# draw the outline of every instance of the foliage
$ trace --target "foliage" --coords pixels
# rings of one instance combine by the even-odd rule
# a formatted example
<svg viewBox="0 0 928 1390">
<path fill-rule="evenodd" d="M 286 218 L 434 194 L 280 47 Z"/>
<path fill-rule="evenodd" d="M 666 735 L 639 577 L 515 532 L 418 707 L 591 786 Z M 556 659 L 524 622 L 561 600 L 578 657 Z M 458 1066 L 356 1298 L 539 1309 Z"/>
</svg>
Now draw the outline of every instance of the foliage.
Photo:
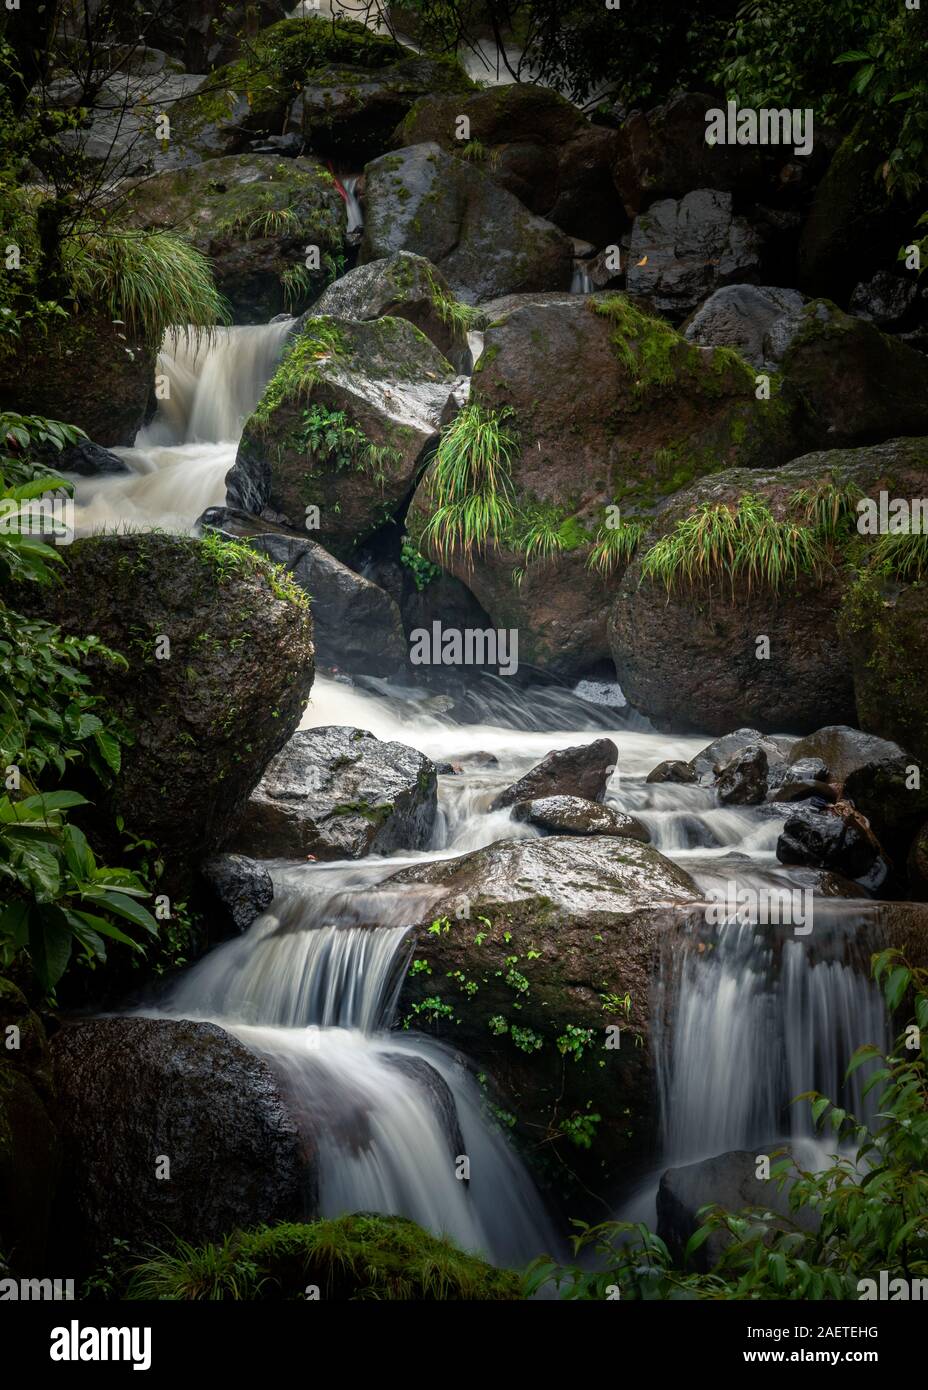
<svg viewBox="0 0 928 1390">
<path fill-rule="evenodd" d="M 620 521 L 617 526 L 602 526 L 597 534 L 595 542 L 588 558 L 588 568 L 599 570 L 606 578 L 631 561 L 646 529 L 645 523 L 636 521 Z"/>
<path fill-rule="evenodd" d="M 284 566 L 270 562 L 267 558 L 244 542 L 226 537 L 217 532 L 210 531 L 205 534 L 200 543 L 202 556 L 211 567 L 219 585 L 225 584 L 234 576 L 256 576 L 266 581 L 275 597 L 303 609 L 309 608 L 309 597 Z"/>
<path fill-rule="evenodd" d="M 132 1270 L 125 1297 L 130 1299 L 181 1300 L 259 1300 L 304 1299 L 314 1287 L 322 1300 L 433 1301 L 521 1298 L 520 1280 L 514 1272 L 498 1270 L 399 1216 L 352 1215 L 308 1224 L 287 1223 L 246 1232 L 236 1231 L 221 1242 L 198 1247 L 180 1240 L 172 1251 L 161 1251 Z"/>
<path fill-rule="evenodd" d="M 383 476 L 383 465 L 400 461 L 401 453 L 393 447 L 373 444 L 361 427 L 349 422 L 344 410 L 331 410 L 319 403 L 303 410 L 299 442 L 304 451 L 326 459 L 338 471 L 353 469 L 357 471 L 369 471 L 379 478 Z"/>
<path fill-rule="evenodd" d="M 700 1211 L 701 1224 L 688 1241 L 682 1263 L 675 1262 L 663 1241 L 642 1224 L 608 1222 L 593 1228 L 580 1223 L 574 1250 L 588 1252 L 582 1267 L 559 1268 L 547 1259 L 535 1263 L 528 1282 L 529 1292 L 554 1279 L 567 1299 L 600 1299 L 617 1286 L 623 1299 L 856 1299 L 860 1297 L 860 1281 L 885 1275 L 907 1281 L 928 1278 L 928 1044 L 928 971 L 911 967 L 897 950 L 886 950 L 873 957 L 873 977 L 881 985 L 888 1009 L 894 1013 L 908 996 L 912 999 L 915 1021 L 901 1032 L 890 1056 L 882 1058 L 875 1044 L 858 1048 L 850 1062 L 848 1076 L 864 1066 L 872 1067 L 863 1092 L 880 1091 L 872 1130 L 822 1095 L 807 1093 L 814 1125 L 830 1131 L 842 1149 L 821 1172 L 804 1170 L 787 1155 L 771 1165 L 771 1180 L 782 1189 L 788 1181 L 790 1213 L 815 1213 L 820 1222 L 813 1231 L 768 1210 L 753 1209 L 733 1214 L 711 1206 Z M 693 1258 L 712 1235 L 725 1237 L 725 1248 L 708 1272 L 693 1271 Z"/>
<path fill-rule="evenodd" d="M 814 487 L 798 489 L 790 499 L 790 506 L 800 510 L 806 522 L 825 540 L 833 544 L 845 540 L 857 524 L 857 504 L 864 496 L 863 490 L 855 483 L 829 477 L 819 481 Z"/>
<path fill-rule="evenodd" d="M 874 570 L 889 577 L 905 581 L 921 580 L 928 577 L 928 533 L 917 531 L 900 533 L 890 533 L 881 536 L 874 546 L 871 561 Z"/>
<path fill-rule="evenodd" d="M 417 591 L 421 592 L 435 579 L 441 574 L 441 568 L 420 553 L 416 546 L 407 539 L 403 539 L 400 556 L 401 563 L 410 570 Z"/>
<path fill-rule="evenodd" d="M 428 269 L 426 276 L 434 309 L 445 325 L 451 329 L 453 338 L 459 342 L 465 341 L 469 332 L 482 330 L 487 326 L 488 320 L 486 314 L 479 309 L 456 299 L 451 292 L 437 283 L 432 272 Z"/>
<path fill-rule="evenodd" d="M 711 586 L 714 580 L 727 581 L 734 596 L 737 583 L 746 583 L 749 592 L 755 585 L 776 593 L 785 581 L 795 582 L 801 574 L 816 574 L 829 562 L 823 543 L 812 529 L 788 520 L 776 520 L 765 499 L 745 493 L 735 507 L 722 503 L 704 503 L 656 542 L 644 555 L 641 562 L 641 578 L 663 583 L 669 594 L 675 587 Z"/>
<path fill-rule="evenodd" d="M 511 478 L 511 462 L 517 448 L 516 436 L 510 421 L 514 413 L 509 406 L 500 411 L 487 410 L 475 403 L 468 403 L 443 431 L 427 480 L 429 496 L 435 509 L 423 531 L 423 539 L 433 544 L 442 560 L 459 550 L 469 561 L 473 550 L 498 541 L 510 528 L 515 517 Z"/>
</svg>

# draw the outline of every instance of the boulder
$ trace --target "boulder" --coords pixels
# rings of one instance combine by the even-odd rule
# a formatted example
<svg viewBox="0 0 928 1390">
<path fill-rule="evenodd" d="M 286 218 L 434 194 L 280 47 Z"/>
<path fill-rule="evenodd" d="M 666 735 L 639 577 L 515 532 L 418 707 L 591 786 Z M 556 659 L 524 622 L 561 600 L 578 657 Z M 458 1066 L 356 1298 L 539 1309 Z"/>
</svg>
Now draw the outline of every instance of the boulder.
<svg viewBox="0 0 928 1390">
<path fill-rule="evenodd" d="M 49 467 L 60 472 L 74 474 L 84 477 L 94 477 L 125 473 L 130 471 L 124 460 L 108 450 L 88 440 L 65 448 L 59 454 L 52 450 L 44 456 L 43 461 Z"/>
<path fill-rule="evenodd" d="M 723 771 L 748 749 L 759 749 L 764 752 L 769 765 L 775 766 L 786 760 L 782 743 L 766 737 L 758 730 L 753 728 L 741 728 L 714 740 L 692 758 L 687 766 L 693 776 L 688 780 L 697 780 L 703 787 L 717 784 Z"/>
<path fill-rule="evenodd" d="M 756 1177 L 758 1153 L 782 1154 L 782 1144 L 775 1142 L 759 1147 L 758 1151 L 734 1151 L 665 1171 L 661 1178 L 657 1198 L 657 1230 L 676 1260 L 682 1263 L 688 1240 L 701 1225 L 698 1214 L 702 1207 L 713 1204 L 734 1215 L 748 1209 L 772 1212 L 783 1220 L 777 1224 L 778 1229 L 814 1231 L 818 1223 L 809 1207 L 791 1211 L 789 1195 L 794 1179 L 788 1176 L 781 1187 L 777 1181 Z M 714 1232 L 693 1256 L 693 1267 L 704 1272 L 718 1262 L 731 1238 L 723 1232 Z"/>
<path fill-rule="evenodd" d="M 648 296 L 655 308 L 672 322 L 679 322 L 718 287 L 760 278 L 762 246 L 758 233 L 744 217 L 733 214 L 731 194 L 706 187 L 693 191 L 680 200 L 668 199 L 655 203 L 635 218 L 628 251 L 626 286 L 629 293 Z"/>
<path fill-rule="evenodd" d="M 650 847 L 622 837 L 570 835 L 503 841 L 455 859 L 408 866 L 364 896 L 369 922 L 408 920 L 416 931 L 414 959 L 400 998 L 400 1012 L 413 1028 L 427 1028 L 461 1051 L 501 1087 L 500 1105 L 514 1116 L 516 1133 L 529 1143 L 529 1157 L 553 1150 L 575 1171 L 600 1184 L 614 1180 L 631 1154 L 645 1152 L 654 1129 L 655 1107 L 651 1045 L 651 992 L 662 942 L 695 907 L 696 889 L 688 875 Z"/>
<path fill-rule="evenodd" d="M 840 787 L 830 779 L 830 772 L 820 757 L 802 756 L 788 765 L 777 768 L 777 777 L 768 780 L 769 793 L 771 801 L 788 802 L 817 797 L 833 802 L 839 798 Z"/>
<path fill-rule="evenodd" d="M 119 778 L 104 796 L 94 787 L 94 830 L 118 856 L 124 839 L 114 829 L 113 816 L 121 816 L 129 833 L 154 841 L 166 861 L 168 878 L 180 888 L 195 863 L 219 848 L 234 827 L 265 767 L 300 722 L 313 680 L 312 624 L 303 594 L 283 588 L 266 563 L 254 556 L 222 564 L 198 541 L 155 533 L 96 536 L 77 541 L 64 550 L 63 584 L 44 595 L 42 615 L 60 624 L 65 635 L 93 635 L 129 660 L 125 669 L 97 659 L 92 670 L 93 686 L 118 715 L 135 741 L 124 748 Z"/>
<path fill-rule="evenodd" d="M 811 453 L 772 471 L 735 469 L 715 474 L 679 491 L 666 505 L 638 546 L 638 555 L 621 580 L 610 618 L 610 638 L 618 679 L 628 701 L 660 725 L 679 731 L 722 733 L 740 724 L 806 733 L 827 724 L 854 723 L 854 692 L 850 662 L 837 633 L 838 616 L 848 585 L 833 559 L 775 589 L 738 577 L 734 587 L 720 574 L 693 583 L 673 577 L 669 593 L 664 582 L 642 578 L 642 558 L 656 542 L 704 505 L 736 508 L 744 496 L 766 502 L 775 520 L 787 520 L 805 528 L 813 527 L 816 498 L 855 487 L 873 497 L 886 487 L 892 496 L 915 496 L 924 473 L 925 444 L 916 440 L 898 440 L 867 448 Z M 769 637 L 771 660 L 758 659 L 758 635 Z"/>
<path fill-rule="evenodd" d="M 467 97 L 474 87 L 461 66 L 452 58 L 409 56 L 373 71 L 354 65 L 332 65 L 316 70 L 291 109 L 289 124 L 302 135 L 307 150 L 357 166 L 381 155 L 392 146 L 394 129 L 421 97 L 435 90 L 458 94 L 448 99 L 464 110 Z"/>
<path fill-rule="evenodd" d="M 760 744 L 751 744 L 743 749 L 724 767 L 719 778 L 717 790 L 719 801 L 725 805 L 755 805 L 763 801 L 767 793 L 768 760 L 764 747 Z"/>
<path fill-rule="evenodd" d="M 348 568 L 314 541 L 266 529 L 267 524 L 227 508 L 211 508 L 199 519 L 198 526 L 237 538 L 244 538 L 251 547 L 287 572 L 312 601 L 316 658 L 319 665 L 365 675 L 394 675 L 407 667 L 408 649 L 399 610 L 394 600 L 377 585 Z"/>
<path fill-rule="evenodd" d="M 139 50 L 138 17 L 129 7 L 114 7 L 105 11 L 108 29 L 107 37 L 120 44 L 131 45 L 127 59 L 129 71 L 148 70 L 160 71 L 166 63 L 178 62 L 190 71 L 203 72 L 235 57 L 254 24 L 268 25 L 283 18 L 292 6 L 289 0 L 199 0 L 195 8 L 171 1 L 145 16 L 145 40 L 155 46 Z M 58 13 L 59 38 L 66 40 L 82 33 L 84 6 L 80 0 L 67 0 Z M 103 6 L 91 4 L 91 16 Z"/>
<path fill-rule="evenodd" d="M 474 558 L 428 529 L 437 505 L 432 490 L 435 465 L 426 471 L 410 506 L 406 524 L 417 546 L 468 586 L 498 627 L 519 629 L 521 660 L 565 678 L 585 675 L 610 656 L 606 620 L 618 584 L 643 526 L 667 496 L 702 474 L 739 463 L 749 467 L 789 457 L 801 436 L 795 413 L 786 395 L 758 401 L 753 371 L 731 351 L 696 348 L 627 296 L 521 298 L 510 304 L 484 306 L 493 316 L 471 381 L 470 408 L 494 414 L 511 440 L 512 524 Z"/>
<path fill-rule="evenodd" d="M 31 1277 L 43 1271 L 47 1244 L 52 1225 L 52 1210 L 60 1164 L 57 1129 L 54 1117 L 55 1097 L 49 1049 L 43 1024 L 16 985 L 0 976 L 0 1035 L 5 1043 L 0 1057 L 0 1249 L 10 1270 Z"/>
<path fill-rule="evenodd" d="M 553 89 L 522 82 L 486 88 L 463 97 L 438 91 L 417 101 L 396 133 L 395 143 L 402 147 L 431 142 L 471 160 L 535 214 L 545 218 L 571 235 L 599 244 L 617 241 L 626 219 L 610 172 L 618 138 L 614 131 L 591 124 L 576 107 Z M 458 139 L 459 115 L 469 120 L 469 140 Z"/>
<path fill-rule="evenodd" d="M 888 331 L 897 331 L 908 324 L 914 316 L 919 297 L 917 280 L 881 270 L 871 280 L 858 283 L 852 293 L 849 304 L 849 312 L 857 317 L 874 322 L 878 328 Z"/>
<path fill-rule="evenodd" d="M 329 286 L 316 302 L 313 313 L 354 320 L 368 320 L 387 316 L 406 319 L 422 332 L 448 360 L 460 366 L 467 349 L 467 318 L 476 329 L 484 326 L 484 315 L 465 306 L 455 306 L 454 297 L 442 273 L 425 258 L 405 251 L 401 251 L 392 256 L 357 266 Z"/>
<path fill-rule="evenodd" d="M 357 546 L 393 517 L 417 480 L 425 450 L 432 446 L 456 382 L 450 365 L 422 333 L 406 320 L 389 317 L 363 322 L 323 317 L 304 318 L 254 413 L 246 421 L 235 464 L 227 478 L 227 505 L 301 531 L 317 507 L 318 537 L 338 558 L 349 559 Z"/>
<path fill-rule="evenodd" d="M 791 325 L 792 335 L 782 356 L 781 367 L 785 379 L 804 396 L 812 412 L 811 428 L 820 444 L 837 447 L 875 443 L 902 435 L 928 435 L 928 360 L 925 355 L 881 331 L 873 323 L 848 315 L 827 300 L 815 300 L 806 305 Z"/>
<path fill-rule="evenodd" d="M 612 806 L 570 795 L 555 795 L 517 802 L 512 809 L 512 819 L 530 824 L 546 833 L 560 835 L 609 835 L 633 839 L 645 844 L 650 843 L 650 833 L 640 821 Z"/>
<path fill-rule="evenodd" d="M 804 297 L 795 290 L 746 284 L 726 285 L 715 291 L 686 322 L 682 330 L 687 340 L 706 347 L 727 346 L 735 349 L 751 365 L 759 371 L 770 372 L 778 368 L 780 359 L 798 321 L 805 302 Z"/>
<path fill-rule="evenodd" d="M 62 326 L 40 333 L 25 326 L 14 353 L 0 357 L 0 411 L 42 415 L 78 426 L 101 447 L 131 446 L 148 412 L 158 344 L 150 343 L 105 315 L 85 313 L 70 315 Z M 87 371 L 87 363 L 93 363 L 93 371 Z"/>
<path fill-rule="evenodd" d="M 56 139 L 74 165 L 88 170 L 84 177 L 115 181 L 188 166 L 199 159 L 173 127 L 178 113 L 207 80 L 201 74 L 166 71 L 134 73 L 109 69 L 95 75 L 97 84 L 93 101 L 83 108 L 84 115 L 76 127 L 62 129 Z M 49 83 L 47 98 L 57 109 L 77 108 L 88 92 L 83 78 L 62 77 Z M 155 122 L 164 114 L 172 123 L 172 138 L 163 139 Z"/>
<path fill-rule="evenodd" d="M 446 154 L 437 144 L 428 141 L 382 157 L 367 166 L 364 199 L 365 224 L 360 257 L 362 264 L 406 250 L 424 256 L 439 268 L 456 295 L 469 304 L 518 291 L 568 289 L 571 283 L 573 250 L 571 241 L 550 223 L 534 215 L 474 163 Z"/>
<path fill-rule="evenodd" d="M 427 757 L 398 742 L 384 742 L 364 730 L 332 726 L 300 730 L 271 762 L 253 794 L 233 842 L 244 851 L 262 857 L 356 859 L 371 853 L 387 854 L 395 850 L 424 849 L 430 842 L 437 811 L 437 784 L 435 768 Z"/>
<path fill-rule="evenodd" d="M 199 881 L 205 891 L 206 902 L 205 909 L 209 917 L 210 936 L 214 941 L 230 935 L 244 933 L 269 906 L 274 896 L 273 881 L 263 865 L 245 855 L 235 854 L 218 854 L 204 860 L 199 866 Z"/>
<path fill-rule="evenodd" d="M 496 810 L 522 802 L 555 797 L 580 798 L 597 804 L 603 801 L 608 782 L 617 765 L 619 752 L 613 741 L 607 738 L 599 738 L 588 744 L 553 751 L 515 783 L 498 794 L 491 803 L 489 810 Z"/>
<path fill-rule="evenodd" d="M 844 783 L 844 795 L 867 819 L 874 832 L 900 871 L 904 869 L 911 845 L 923 821 L 928 815 L 928 780 L 925 767 L 910 754 L 900 750 L 896 756 L 877 757 L 871 762 L 852 771 Z"/>
<path fill-rule="evenodd" d="M 646 778 L 646 783 L 655 784 L 667 783 L 686 784 L 691 784 L 697 781 L 697 776 L 690 764 L 679 760 L 664 760 L 653 769 Z"/>
<path fill-rule="evenodd" d="M 212 159 L 191 168 L 165 172 L 136 184 L 127 198 L 127 220 L 131 226 L 179 231 L 210 259 L 217 287 L 230 303 L 235 323 L 265 323 L 280 312 L 301 313 L 343 266 L 347 222 L 344 205 L 331 174 L 317 160 L 304 157 L 284 160 L 257 152 Z M 307 247 L 316 247 L 320 262 L 318 271 L 305 267 Z"/>
<path fill-rule="evenodd" d="M 928 767 L 928 682 L 912 676 L 928 669 L 928 582 L 925 578 L 909 583 L 875 572 L 866 572 L 847 589 L 839 622 L 839 631 L 852 668 L 858 718 L 862 728 L 901 745 Z M 919 495 L 928 493 L 928 448 Z M 892 496 L 914 495 L 896 492 Z"/>
<path fill-rule="evenodd" d="M 791 813 L 777 842 L 776 853 L 780 862 L 789 865 L 797 864 L 823 868 L 843 874 L 852 879 L 862 879 L 873 868 L 880 856 L 880 847 L 862 819 L 849 808 L 842 814 L 840 808 L 846 803 L 839 803 L 839 807 L 817 808 L 805 805 Z"/>
<path fill-rule="evenodd" d="M 902 754 L 902 749 L 896 744 L 846 725 L 838 725 L 821 728 L 794 743 L 790 750 L 788 761 L 791 769 L 798 769 L 806 779 L 812 770 L 817 780 L 831 780 L 842 789 L 852 773 L 873 764 L 894 764 Z M 813 760 L 811 770 L 808 761 Z"/>
<path fill-rule="evenodd" d="M 133 1017 L 98 1019 L 59 1030 L 52 1047 L 63 1160 L 60 1219 L 62 1230 L 91 1262 L 105 1258 L 117 1238 L 139 1249 L 166 1232 L 194 1243 L 222 1238 L 237 1228 L 302 1218 L 314 1204 L 313 1176 L 302 1140 L 266 1064 L 236 1039 L 212 1023 Z M 162 1167 L 169 1161 L 169 1181 Z"/>
</svg>

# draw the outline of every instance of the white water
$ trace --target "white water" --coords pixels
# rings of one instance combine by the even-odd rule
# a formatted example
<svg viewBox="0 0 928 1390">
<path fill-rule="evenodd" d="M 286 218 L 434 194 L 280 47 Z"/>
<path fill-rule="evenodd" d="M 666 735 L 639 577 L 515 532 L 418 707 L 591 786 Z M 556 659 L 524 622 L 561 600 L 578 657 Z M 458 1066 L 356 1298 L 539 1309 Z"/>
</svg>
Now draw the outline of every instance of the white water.
<svg viewBox="0 0 928 1390">
<path fill-rule="evenodd" d="M 75 479 L 75 527 L 80 534 L 107 529 L 154 528 L 183 533 L 189 531 L 204 509 L 225 502 L 225 476 L 233 464 L 245 419 L 253 411 L 277 363 L 293 319 L 284 318 L 265 325 L 216 328 L 209 336 L 167 333 L 155 368 L 167 391 L 150 423 L 138 433 L 134 447 L 112 449 L 129 466 L 131 473 Z"/>
<path fill-rule="evenodd" d="M 575 260 L 570 292 L 574 294 L 590 294 L 595 290 L 591 277 L 582 260 Z"/>
</svg>

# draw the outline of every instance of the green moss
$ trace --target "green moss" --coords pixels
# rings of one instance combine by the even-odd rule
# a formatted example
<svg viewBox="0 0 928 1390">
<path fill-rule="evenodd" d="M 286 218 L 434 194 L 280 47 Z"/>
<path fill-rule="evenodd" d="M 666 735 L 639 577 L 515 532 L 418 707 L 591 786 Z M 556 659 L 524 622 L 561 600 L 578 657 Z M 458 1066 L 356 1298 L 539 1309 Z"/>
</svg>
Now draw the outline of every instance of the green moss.
<svg viewBox="0 0 928 1390">
<path fill-rule="evenodd" d="M 264 556 L 244 542 L 227 538 L 216 532 L 208 532 L 198 544 L 200 553 L 207 567 L 221 586 L 235 576 L 244 577 L 255 576 L 265 581 L 275 597 L 302 609 L 309 608 L 308 596 L 283 567 L 272 563 Z M 208 639 L 204 635 L 195 642 L 201 645 Z"/>
<path fill-rule="evenodd" d="M 259 427 L 268 425 L 275 410 L 284 402 L 306 394 L 314 383 L 321 363 L 330 361 L 333 357 L 345 358 L 349 350 L 345 338 L 336 324 L 327 316 L 315 316 L 305 320 L 298 335 L 285 353 L 250 419 Z"/>
<path fill-rule="evenodd" d="M 161 1253 L 132 1269 L 126 1295 L 130 1299 L 184 1300 L 217 1299 L 277 1301 L 306 1299 L 309 1287 L 317 1290 L 322 1300 L 441 1301 L 516 1300 L 522 1296 L 520 1278 L 513 1272 L 495 1269 L 477 1257 L 460 1251 L 448 1240 L 434 1236 L 402 1217 L 360 1214 L 306 1224 L 287 1223 L 250 1232 L 236 1232 L 221 1243 L 195 1247 L 179 1240 L 173 1251 Z"/>
</svg>

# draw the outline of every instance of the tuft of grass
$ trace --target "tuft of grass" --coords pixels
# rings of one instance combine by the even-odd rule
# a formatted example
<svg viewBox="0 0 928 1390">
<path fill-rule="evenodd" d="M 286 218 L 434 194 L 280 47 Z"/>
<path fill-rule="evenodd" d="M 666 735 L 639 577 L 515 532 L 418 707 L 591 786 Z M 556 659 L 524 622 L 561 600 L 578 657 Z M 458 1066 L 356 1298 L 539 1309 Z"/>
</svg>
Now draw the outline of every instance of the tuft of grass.
<svg viewBox="0 0 928 1390">
<path fill-rule="evenodd" d="M 89 224 L 72 232 L 63 243 L 63 262 L 77 299 L 89 306 L 100 306 L 114 321 L 125 323 L 129 330 L 151 343 L 160 344 L 165 332 L 173 327 L 195 332 L 209 331 L 215 324 L 229 322 L 230 316 L 227 303 L 216 288 L 208 259 L 181 237 L 170 231 L 101 230 Z"/>
<path fill-rule="evenodd" d="M 674 529 L 655 543 L 642 558 L 640 578 L 662 583 L 669 594 L 676 588 L 711 587 L 714 581 L 728 581 L 733 595 L 737 584 L 745 583 L 749 592 L 756 586 L 776 593 L 786 580 L 795 581 L 802 574 L 816 574 L 828 564 L 827 552 L 818 535 L 810 528 L 791 521 L 778 521 L 763 498 L 745 493 L 734 509 L 726 503 L 705 503 L 677 523 Z"/>
<path fill-rule="evenodd" d="M 214 531 L 207 531 L 199 541 L 202 556 L 212 570 L 220 587 L 235 577 L 256 576 L 266 581 L 275 597 L 303 609 L 309 609 L 309 597 L 283 566 L 274 563 L 242 541 L 227 538 Z"/>
<path fill-rule="evenodd" d="M 874 547 L 871 559 L 872 569 L 888 577 L 910 582 L 928 578 L 928 534 L 917 531 L 902 533 L 893 533 L 882 535 Z"/>
<path fill-rule="evenodd" d="M 308 1286 L 316 1286 L 324 1300 L 435 1301 L 517 1300 L 523 1296 L 521 1278 L 513 1272 L 494 1268 L 476 1256 L 459 1251 L 449 1240 L 431 1235 L 407 1219 L 394 1216 L 350 1215 L 307 1224 L 287 1223 L 229 1235 L 221 1242 L 197 1247 L 179 1239 L 172 1250 L 156 1250 L 153 1256 L 131 1269 L 126 1295 L 129 1300 L 185 1301 L 190 1300 L 289 1300 L 305 1298 Z"/>
<path fill-rule="evenodd" d="M 855 483 L 848 481 L 836 481 L 829 476 L 811 487 L 799 489 L 789 499 L 790 508 L 799 511 L 805 521 L 824 539 L 833 543 L 841 539 L 856 526 L 858 501 L 864 496 L 862 489 Z"/>
<path fill-rule="evenodd" d="M 458 550 L 470 561 L 474 548 L 481 549 L 489 542 L 496 543 L 511 529 L 515 518 L 511 472 L 512 459 L 518 448 L 517 438 L 510 421 L 514 414 L 510 406 L 498 411 L 486 410 L 476 403 L 468 403 L 443 431 L 430 471 L 428 482 L 429 496 L 435 508 L 423 531 L 423 539 L 432 544 L 444 560 Z"/>
<path fill-rule="evenodd" d="M 643 522 L 629 521 L 613 527 L 603 526 L 598 532 L 587 562 L 587 567 L 592 570 L 597 570 L 606 577 L 613 575 L 618 569 L 630 563 L 647 528 Z"/>
<path fill-rule="evenodd" d="M 487 315 L 479 309 L 458 300 L 450 293 L 438 284 L 430 270 L 426 275 L 434 309 L 444 324 L 451 329 L 454 339 L 460 342 L 466 341 L 467 333 L 474 331 L 481 331 L 487 327 L 489 321 Z"/>
</svg>

